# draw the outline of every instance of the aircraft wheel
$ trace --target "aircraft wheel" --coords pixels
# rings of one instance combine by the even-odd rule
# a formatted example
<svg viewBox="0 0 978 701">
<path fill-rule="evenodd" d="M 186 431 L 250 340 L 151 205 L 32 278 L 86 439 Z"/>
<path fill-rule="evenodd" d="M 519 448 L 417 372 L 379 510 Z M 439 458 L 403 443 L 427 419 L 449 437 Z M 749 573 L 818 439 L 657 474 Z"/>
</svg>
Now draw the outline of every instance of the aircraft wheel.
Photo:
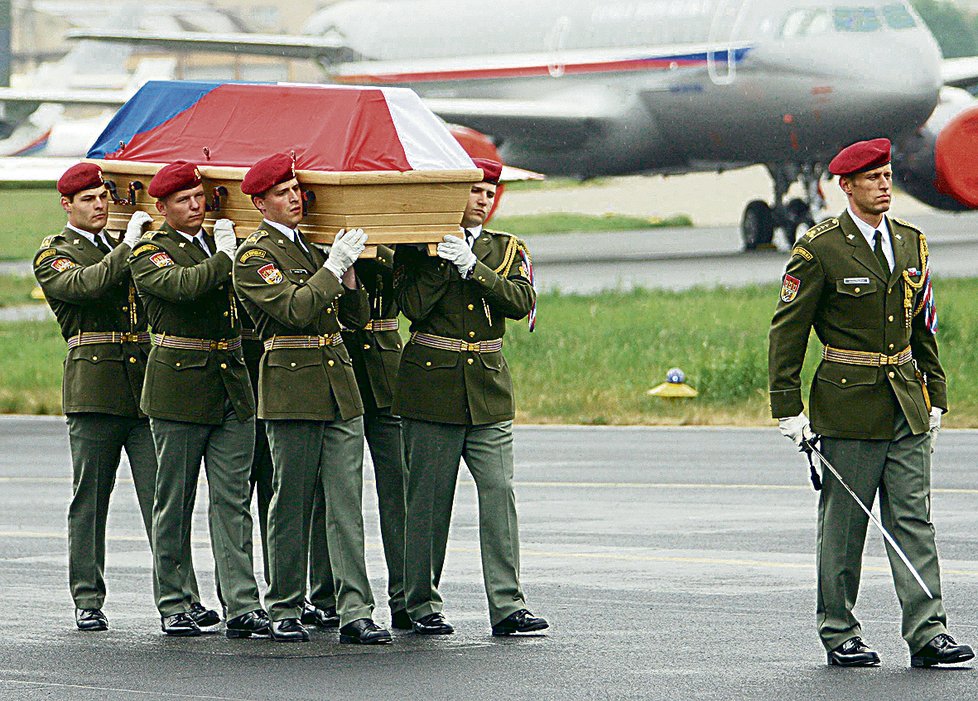
<svg viewBox="0 0 978 701">
<path fill-rule="evenodd" d="M 771 243 L 774 233 L 774 219 L 772 210 L 766 202 L 759 200 L 755 200 L 748 203 L 743 214 L 741 225 L 741 232 L 745 250 L 754 250 L 760 245 Z"/>
<path fill-rule="evenodd" d="M 803 200 L 799 198 L 794 198 L 787 205 L 787 210 L 789 221 L 789 225 L 785 230 L 785 234 L 789 245 L 793 245 L 799 236 L 812 227 L 815 223 L 809 205 Z"/>
</svg>

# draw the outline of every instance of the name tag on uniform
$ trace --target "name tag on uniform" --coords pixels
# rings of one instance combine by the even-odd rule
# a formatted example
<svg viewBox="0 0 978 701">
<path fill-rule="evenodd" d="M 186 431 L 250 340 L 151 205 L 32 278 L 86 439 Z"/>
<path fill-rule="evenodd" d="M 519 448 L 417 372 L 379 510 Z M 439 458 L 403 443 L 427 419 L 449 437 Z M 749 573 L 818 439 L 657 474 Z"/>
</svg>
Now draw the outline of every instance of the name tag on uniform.
<svg viewBox="0 0 978 701">
<path fill-rule="evenodd" d="M 867 277 L 848 277 L 843 280 L 844 284 L 869 284 L 871 280 Z"/>
<path fill-rule="evenodd" d="M 304 275 L 309 273 L 306 269 L 290 269 L 290 273 L 293 274 L 297 274 Z"/>
</svg>

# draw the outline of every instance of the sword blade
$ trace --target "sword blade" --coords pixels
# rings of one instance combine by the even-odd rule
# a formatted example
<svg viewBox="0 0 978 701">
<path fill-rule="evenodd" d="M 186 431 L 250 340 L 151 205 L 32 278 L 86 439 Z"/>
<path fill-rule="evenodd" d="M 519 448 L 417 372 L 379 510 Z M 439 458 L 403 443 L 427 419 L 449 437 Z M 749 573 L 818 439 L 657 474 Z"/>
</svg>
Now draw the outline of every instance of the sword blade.
<svg viewBox="0 0 978 701">
<path fill-rule="evenodd" d="M 879 520 L 846 483 L 838 472 L 817 448 L 809 442 L 808 445 L 813 453 L 832 474 L 866 514 L 875 527 L 879 530 L 886 541 L 893 549 L 905 565 L 928 598 L 933 600 L 934 596 L 920 575 L 903 550 Z"/>
</svg>

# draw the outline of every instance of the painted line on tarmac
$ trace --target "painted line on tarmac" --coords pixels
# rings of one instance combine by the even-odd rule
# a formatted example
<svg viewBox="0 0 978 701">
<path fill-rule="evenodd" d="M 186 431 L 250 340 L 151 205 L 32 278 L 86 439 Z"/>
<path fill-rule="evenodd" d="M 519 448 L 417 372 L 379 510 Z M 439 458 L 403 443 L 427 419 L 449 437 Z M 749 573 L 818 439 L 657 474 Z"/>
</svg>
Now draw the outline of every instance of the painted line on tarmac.
<svg viewBox="0 0 978 701">
<path fill-rule="evenodd" d="M 77 684 L 69 684 L 53 682 L 39 682 L 0 678 L 0 685 L 11 684 L 34 687 L 87 690 L 138 695 L 144 696 L 174 698 L 199 699 L 218 701 L 243 701 L 242 697 L 232 697 L 165 692 L 157 690 L 149 691 Z"/>
<path fill-rule="evenodd" d="M 776 491 L 813 491 L 809 485 L 797 485 L 714 483 L 608 482 L 568 481 L 514 481 L 514 486 L 524 488 L 559 488 L 582 489 L 600 488 L 607 489 L 662 489 Z M 72 483 L 72 477 L 29 477 L 11 476 L 0 478 L 0 483 L 41 484 Z M 978 495 L 978 488 L 932 488 L 932 494 L 955 494 Z M 132 478 L 122 478 L 115 481 L 122 484 L 133 484 Z M 470 485 L 474 484 L 474 480 L 459 478 L 459 483 Z M 374 484 L 375 480 L 363 479 L 364 485 Z M 199 484 L 204 485 L 207 481 L 200 479 Z"/>
</svg>

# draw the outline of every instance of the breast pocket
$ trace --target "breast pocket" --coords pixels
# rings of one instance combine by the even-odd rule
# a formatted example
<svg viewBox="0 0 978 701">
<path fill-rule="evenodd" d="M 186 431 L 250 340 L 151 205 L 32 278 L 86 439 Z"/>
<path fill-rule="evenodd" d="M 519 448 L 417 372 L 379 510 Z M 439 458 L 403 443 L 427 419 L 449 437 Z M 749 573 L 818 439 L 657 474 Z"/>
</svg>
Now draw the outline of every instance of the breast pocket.
<svg viewBox="0 0 978 701">
<path fill-rule="evenodd" d="M 836 291 L 835 304 L 841 317 L 846 320 L 845 325 L 851 328 L 873 328 L 880 325 L 883 319 L 883 302 L 882 287 L 877 280 L 869 278 L 844 278 L 836 281 Z"/>
</svg>

